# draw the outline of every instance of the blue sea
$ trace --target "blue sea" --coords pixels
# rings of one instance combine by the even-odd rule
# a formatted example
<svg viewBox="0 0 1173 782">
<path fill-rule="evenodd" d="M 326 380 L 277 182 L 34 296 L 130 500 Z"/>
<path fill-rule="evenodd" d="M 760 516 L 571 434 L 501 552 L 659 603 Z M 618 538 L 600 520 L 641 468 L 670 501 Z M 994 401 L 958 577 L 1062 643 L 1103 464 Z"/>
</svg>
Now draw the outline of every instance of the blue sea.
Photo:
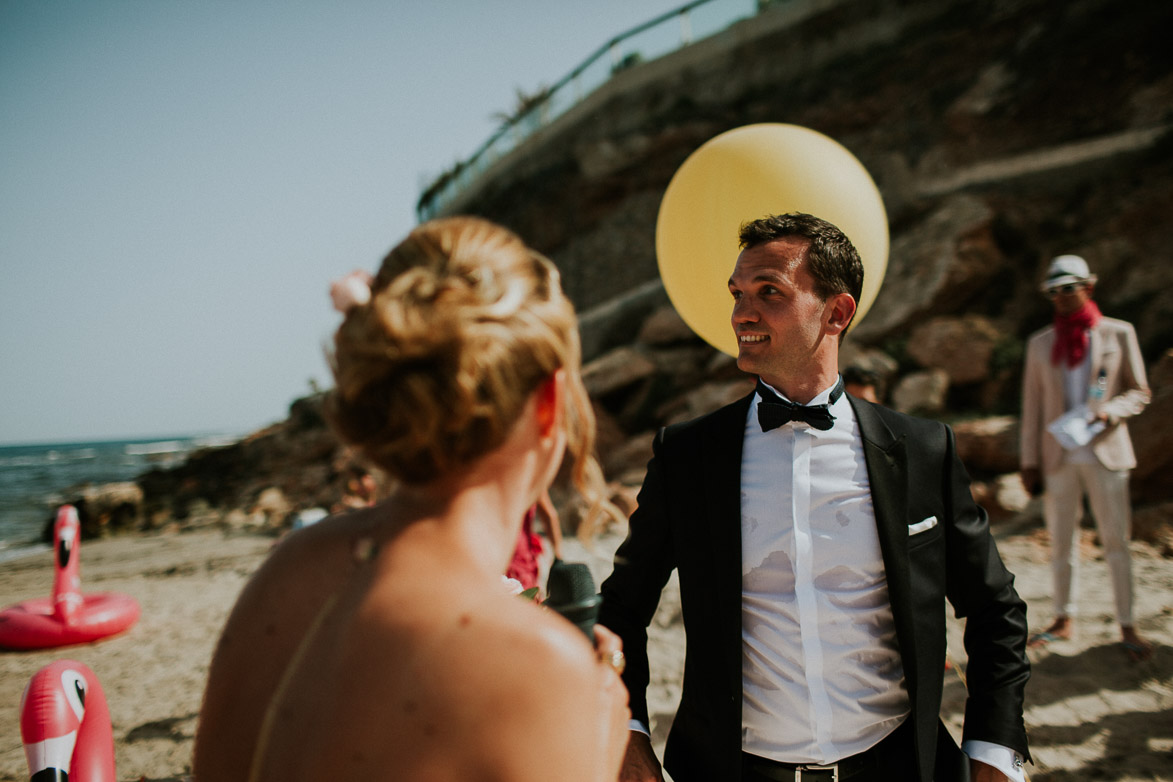
<svg viewBox="0 0 1173 782">
<path fill-rule="evenodd" d="M 92 442 L 11 445 L 0 445 L 0 562 L 15 551 L 37 542 L 46 523 L 54 514 L 57 505 L 70 498 L 70 490 L 86 484 L 99 484 L 132 480 L 150 469 L 180 464 L 196 448 L 228 444 L 239 438 L 224 435 L 148 438 Z"/>
</svg>

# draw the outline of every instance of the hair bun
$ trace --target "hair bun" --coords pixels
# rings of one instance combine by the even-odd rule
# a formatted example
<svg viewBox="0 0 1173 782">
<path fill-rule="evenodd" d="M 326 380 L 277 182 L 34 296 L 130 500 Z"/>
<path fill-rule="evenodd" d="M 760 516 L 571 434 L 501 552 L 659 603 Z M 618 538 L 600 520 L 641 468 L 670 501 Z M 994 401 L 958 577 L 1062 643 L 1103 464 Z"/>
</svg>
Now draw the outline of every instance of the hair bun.
<svg viewBox="0 0 1173 782">
<path fill-rule="evenodd" d="M 456 218 L 421 225 L 386 257 L 373 283 L 371 305 L 351 313 L 336 334 L 333 361 L 337 386 L 331 415 L 341 436 L 390 473 L 408 481 L 427 481 L 474 459 L 501 444 L 539 383 L 561 367 L 579 362 L 576 323 L 572 306 L 561 292 L 551 296 L 551 268 L 512 233 L 479 219 Z"/>
<path fill-rule="evenodd" d="M 326 409 L 338 434 L 373 464 L 406 483 L 426 483 L 462 468 L 503 444 L 536 389 L 559 369 L 565 369 L 562 419 L 572 463 L 571 478 L 590 504 L 589 520 L 600 510 L 618 519 L 620 514 L 605 498 L 603 476 L 593 456 L 594 414 L 581 377 L 577 321 L 573 306 L 561 290 L 557 268 L 510 231 L 479 218 L 437 219 L 419 226 L 385 258 L 371 286 L 371 305 L 353 310 L 336 333 L 332 363 L 337 384 Z"/>
</svg>

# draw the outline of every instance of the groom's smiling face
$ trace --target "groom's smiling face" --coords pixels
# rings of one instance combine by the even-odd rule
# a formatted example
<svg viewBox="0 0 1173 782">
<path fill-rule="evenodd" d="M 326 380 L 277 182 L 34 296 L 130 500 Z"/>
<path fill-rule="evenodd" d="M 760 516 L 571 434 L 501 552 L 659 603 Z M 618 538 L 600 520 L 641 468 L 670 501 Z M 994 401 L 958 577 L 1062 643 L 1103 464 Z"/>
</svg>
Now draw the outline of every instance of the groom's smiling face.
<svg viewBox="0 0 1173 782">
<path fill-rule="evenodd" d="M 732 325 L 738 340 L 738 367 L 744 371 L 755 374 L 776 387 L 784 384 L 784 379 L 809 374 L 819 344 L 828 337 L 823 327 L 827 302 L 815 292 L 815 281 L 807 267 L 807 253 L 810 241 L 801 237 L 786 237 L 745 249 L 739 254 L 728 288 L 733 298 Z"/>
</svg>

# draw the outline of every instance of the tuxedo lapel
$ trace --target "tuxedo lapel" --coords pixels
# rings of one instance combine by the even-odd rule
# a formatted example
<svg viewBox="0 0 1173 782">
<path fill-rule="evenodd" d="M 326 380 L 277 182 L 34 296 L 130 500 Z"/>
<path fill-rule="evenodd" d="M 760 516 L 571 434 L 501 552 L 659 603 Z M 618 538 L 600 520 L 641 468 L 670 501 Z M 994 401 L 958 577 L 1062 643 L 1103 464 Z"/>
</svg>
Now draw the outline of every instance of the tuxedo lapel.
<svg viewBox="0 0 1173 782">
<path fill-rule="evenodd" d="M 741 462 L 746 418 L 753 393 L 713 413 L 708 430 L 702 434 L 706 442 L 701 461 L 707 463 L 711 480 L 717 491 L 710 492 L 710 511 L 727 512 L 730 508 L 729 501 L 734 502 L 735 509 L 740 510 L 739 497 Z"/>
<path fill-rule="evenodd" d="M 713 587 L 707 594 L 713 601 L 711 642 L 716 643 L 721 660 L 720 675 L 725 681 L 720 691 L 741 694 L 741 671 L 742 552 L 740 483 L 745 426 L 752 394 L 744 398 L 716 412 L 708 421 L 708 426 L 700 435 L 696 462 L 703 468 L 693 476 L 695 485 L 687 493 L 697 502 L 696 509 L 703 514 L 703 540 L 708 543 L 710 563 L 707 571 Z M 731 743 L 731 751 L 739 749 L 739 730 L 727 737 Z M 735 709 L 740 710 L 740 696 Z"/>
<path fill-rule="evenodd" d="M 715 591 L 719 594 L 731 594 L 730 605 L 737 604 L 734 613 L 740 625 L 742 558 L 740 487 L 745 422 L 752 394 L 719 411 L 712 419 L 710 430 L 705 439 L 706 456 L 701 460 L 707 467 L 697 477 L 698 488 L 704 491 L 704 511 L 708 537 L 712 541 L 713 573 L 726 588 Z"/>
<path fill-rule="evenodd" d="M 877 527 L 889 590 L 889 599 L 893 609 L 899 641 L 903 649 L 912 649 L 914 626 L 908 609 L 913 605 L 911 590 L 911 576 L 907 554 L 908 538 L 908 458 L 904 436 L 895 434 L 879 415 L 875 406 L 849 396 L 860 429 Z"/>
</svg>

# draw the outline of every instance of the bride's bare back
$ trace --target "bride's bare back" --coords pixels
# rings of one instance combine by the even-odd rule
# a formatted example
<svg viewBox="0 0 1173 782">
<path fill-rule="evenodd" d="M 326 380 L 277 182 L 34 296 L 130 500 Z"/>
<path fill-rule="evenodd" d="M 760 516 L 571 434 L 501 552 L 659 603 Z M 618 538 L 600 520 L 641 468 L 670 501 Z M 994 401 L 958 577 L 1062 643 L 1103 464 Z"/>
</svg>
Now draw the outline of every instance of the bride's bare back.
<svg viewBox="0 0 1173 782">
<path fill-rule="evenodd" d="M 600 665 L 582 634 L 560 617 L 504 591 L 499 577 L 475 577 L 423 529 L 372 549 L 373 510 L 333 520 L 290 537 L 256 576 L 229 622 L 213 668 L 219 695 L 206 701 L 202 726 L 220 724 L 220 730 L 201 729 L 195 764 L 196 779 L 309 780 L 348 778 L 399 780 L 602 780 L 614 772 L 626 738 L 626 693 L 614 672 Z M 201 747 L 226 744 L 202 733 L 233 731 L 237 757 L 207 757 Z M 302 591 L 306 582 L 334 588 L 326 595 Z M 254 657 L 263 640 L 268 666 Z"/>
</svg>

